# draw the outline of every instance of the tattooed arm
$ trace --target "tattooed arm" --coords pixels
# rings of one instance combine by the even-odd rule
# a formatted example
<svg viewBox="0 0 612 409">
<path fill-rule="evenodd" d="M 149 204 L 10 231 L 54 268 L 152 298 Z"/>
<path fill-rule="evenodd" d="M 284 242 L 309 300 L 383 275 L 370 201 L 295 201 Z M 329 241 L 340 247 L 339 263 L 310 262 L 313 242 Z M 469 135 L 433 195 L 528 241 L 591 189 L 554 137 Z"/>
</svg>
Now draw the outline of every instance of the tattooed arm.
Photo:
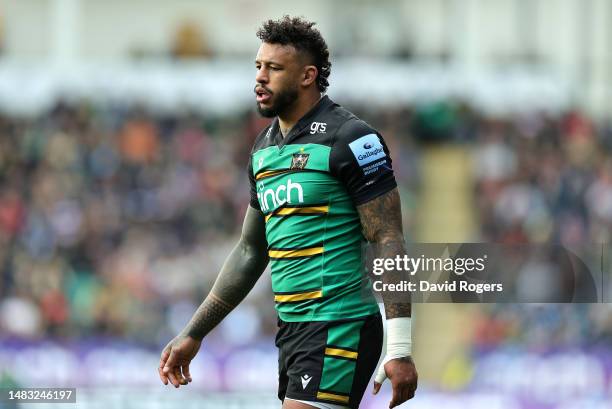
<svg viewBox="0 0 612 409">
<path fill-rule="evenodd" d="M 375 258 L 388 258 L 392 259 L 399 255 L 403 257 L 406 253 L 405 244 L 403 233 L 400 198 L 397 188 L 373 200 L 362 205 L 357 208 L 359 213 L 364 236 L 368 242 L 375 246 Z M 402 317 L 411 317 L 411 303 L 394 303 L 385 300 L 385 313 L 387 319 Z M 381 279 L 385 280 L 384 273 Z"/>
<path fill-rule="evenodd" d="M 392 384 L 393 396 L 389 407 L 392 408 L 412 398 L 417 386 L 417 372 L 411 357 L 411 302 L 394 302 L 383 295 L 384 304 L 387 323 L 387 352 L 375 378 L 374 393 L 378 393 L 385 378 L 389 378 Z M 400 198 L 397 188 L 357 207 L 359 214 L 364 235 L 367 241 L 373 245 L 375 250 L 374 258 L 394 259 L 398 255 L 402 257 L 406 254 L 405 243 L 403 235 Z M 382 274 L 383 283 L 389 279 L 389 274 Z"/>
<path fill-rule="evenodd" d="M 253 287 L 263 272 L 268 262 L 267 244 L 265 234 L 265 228 L 264 215 L 259 211 L 249 206 L 245 217 L 241 236 L 239 241 L 226 260 L 209 294 L 199 307 L 183 331 L 168 344 L 162 353 L 158 370 L 162 383 L 167 384 L 169 379 L 174 386 L 185 385 L 192 380 L 189 371 L 189 364 L 198 352 L 202 339 L 217 325 L 243 300 Z"/>
<path fill-rule="evenodd" d="M 243 300 L 253 287 L 263 272 L 268 262 L 267 244 L 266 242 L 264 216 L 259 210 L 249 207 L 246 214 L 240 240 L 225 262 L 208 296 L 198 309 L 185 329 L 186 334 L 197 340 L 201 340 L 235 307 Z"/>
</svg>

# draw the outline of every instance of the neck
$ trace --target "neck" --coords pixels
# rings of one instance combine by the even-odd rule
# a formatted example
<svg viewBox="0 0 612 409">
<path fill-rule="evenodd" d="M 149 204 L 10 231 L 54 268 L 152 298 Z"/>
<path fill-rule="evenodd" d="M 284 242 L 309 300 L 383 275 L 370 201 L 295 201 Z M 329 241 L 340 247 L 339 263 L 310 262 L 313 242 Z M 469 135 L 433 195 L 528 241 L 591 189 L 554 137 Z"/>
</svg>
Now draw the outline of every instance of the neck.
<svg viewBox="0 0 612 409">
<path fill-rule="evenodd" d="M 279 125 L 282 135 L 286 136 L 299 120 L 319 102 L 321 95 L 317 90 L 316 92 L 308 93 L 297 99 L 292 107 L 288 111 L 278 115 L 279 121 Z"/>
</svg>

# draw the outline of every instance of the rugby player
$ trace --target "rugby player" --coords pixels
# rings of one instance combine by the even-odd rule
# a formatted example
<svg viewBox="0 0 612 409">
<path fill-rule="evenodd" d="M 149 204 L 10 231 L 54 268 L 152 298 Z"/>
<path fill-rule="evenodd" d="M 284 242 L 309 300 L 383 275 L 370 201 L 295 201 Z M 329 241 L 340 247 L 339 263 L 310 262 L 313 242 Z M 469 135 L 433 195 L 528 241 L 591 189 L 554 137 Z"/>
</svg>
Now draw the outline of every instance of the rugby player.
<svg viewBox="0 0 612 409">
<path fill-rule="evenodd" d="M 283 409 L 334 408 L 358 408 L 381 354 L 383 339 L 382 319 L 363 266 L 361 247 L 364 239 L 375 245 L 375 257 L 393 257 L 405 254 L 399 196 L 388 150 L 380 134 L 363 121 L 325 96 L 331 67 L 327 45 L 312 22 L 286 16 L 282 19 L 266 21 L 256 34 L 262 42 L 256 57 L 256 102 L 260 115 L 276 119 L 256 138 L 248 163 L 251 197 L 239 241 L 226 260 L 211 291 L 182 332 L 167 345 L 160 356 L 159 375 L 163 383 L 177 387 L 191 383 L 190 362 L 198 352 L 202 340 L 250 291 L 269 263 L 279 328 L 276 341 L 279 352 L 279 395 Z M 417 386 L 417 373 L 411 357 L 411 303 L 384 302 L 387 324 L 387 351 L 375 378 L 373 393 L 378 392 L 385 377 L 390 379 L 393 393 L 389 408 L 394 407 L 413 397 Z"/>
</svg>

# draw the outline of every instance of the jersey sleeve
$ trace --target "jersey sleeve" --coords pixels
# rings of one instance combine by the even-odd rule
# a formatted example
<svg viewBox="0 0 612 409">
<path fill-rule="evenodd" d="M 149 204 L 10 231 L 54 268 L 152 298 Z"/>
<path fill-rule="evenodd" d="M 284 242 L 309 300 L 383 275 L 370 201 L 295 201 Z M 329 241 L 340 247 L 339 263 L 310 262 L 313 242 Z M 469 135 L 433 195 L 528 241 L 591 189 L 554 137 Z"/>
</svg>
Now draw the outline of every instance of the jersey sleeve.
<svg viewBox="0 0 612 409">
<path fill-rule="evenodd" d="M 382 137 L 379 133 L 362 121 L 358 120 L 350 120 L 339 129 L 334 141 L 330 155 L 330 172 L 344 184 L 355 205 L 361 205 L 391 190 L 397 186 L 388 149 Z"/>
<path fill-rule="evenodd" d="M 252 154 L 251 154 L 248 161 L 247 170 L 249 179 L 250 191 L 250 206 L 255 209 L 260 210 L 259 202 L 257 197 L 256 182 L 255 177 L 253 173 L 252 160 Z"/>
</svg>

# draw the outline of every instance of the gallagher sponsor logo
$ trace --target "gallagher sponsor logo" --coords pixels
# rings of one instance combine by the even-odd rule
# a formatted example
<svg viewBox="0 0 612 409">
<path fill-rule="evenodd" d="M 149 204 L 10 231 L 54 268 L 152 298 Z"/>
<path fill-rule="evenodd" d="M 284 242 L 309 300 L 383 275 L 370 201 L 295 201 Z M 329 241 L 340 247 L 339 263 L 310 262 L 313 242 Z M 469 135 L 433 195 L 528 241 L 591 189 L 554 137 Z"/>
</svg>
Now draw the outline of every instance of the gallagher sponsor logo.
<svg viewBox="0 0 612 409">
<path fill-rule="evenodd" d="M 376 160 L 379 160 L 386 157 L 383 147 L 378 135 L 373 133 L 361 137 L 349 144 L 349 146 L 359 165 L 364 166 Z"/>
</svg>

